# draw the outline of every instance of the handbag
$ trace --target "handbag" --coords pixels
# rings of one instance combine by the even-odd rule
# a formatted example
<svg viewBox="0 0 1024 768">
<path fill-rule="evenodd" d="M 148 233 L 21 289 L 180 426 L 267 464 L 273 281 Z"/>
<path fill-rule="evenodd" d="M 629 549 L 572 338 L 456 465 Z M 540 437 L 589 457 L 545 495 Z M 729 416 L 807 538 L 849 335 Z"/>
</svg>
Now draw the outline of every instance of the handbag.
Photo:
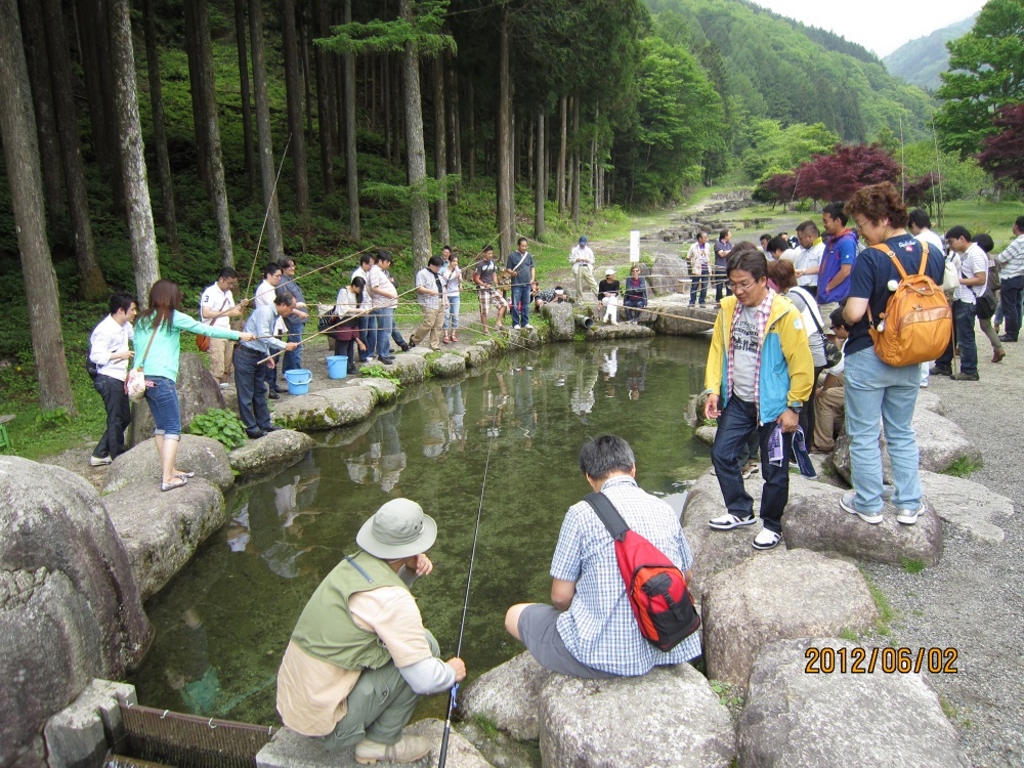
<svg viewBox="0 0 1024 768">
<path fill-rule="evenodd" d="M 154 339 L 158 329 L 154 327 L 148 343 L 138 367 L 133 369 L 128 372 L 125 382 L 125 392 L 131 401 L 136 402 L 141 401 L 144 397 L 147 384 L 144 374 L 144 362 L 152 345 Z"/>
<path fill-rule="evenodd" d="M 211 337 L 206 335 L 196 334 L 195 343 L 198 350 L 202 352 L 207 352 L 209 349 L 211 341 Z M 227 304 L 227 298 L 226 296 L 218 312 L 222 311 Z M 209 324 L 212 326 L 216 318 L 212 318 Z M 200 306 L 200 314 L 202 317 L 202 309 Z M 205 320 L 203 322 L 205 325 Z"/>
</svg>

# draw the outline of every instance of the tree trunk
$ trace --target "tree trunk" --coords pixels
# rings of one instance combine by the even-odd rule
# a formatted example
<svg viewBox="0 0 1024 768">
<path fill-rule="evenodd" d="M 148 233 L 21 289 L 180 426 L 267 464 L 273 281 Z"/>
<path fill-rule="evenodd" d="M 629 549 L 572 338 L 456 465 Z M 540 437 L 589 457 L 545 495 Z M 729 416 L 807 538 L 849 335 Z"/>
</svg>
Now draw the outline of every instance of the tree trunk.
<svg viewBox="0 0 1024 768">
<path fill-rule="evenodd" d="M 308 175 L 306 162 L 305 139 L 302 120 L 302 95 L 297 48 L 297 38 L 295 22 L 295 0 L 281 0 L 283 53 L 285 76 L 287 117 L 290 135 L 290 152 L 294 167 L 294 180 L 296 196 L 296 210 L 303 219 L 309 216 L 309 198 Z"/>
<path fill-rule="evenodd" d="M 383 54 L 380 58 L 381 75 L 380 79 L 381 85 L 381 97 L 383 112 L 383 126 L 385 153 L 385 157 L 389 162 L 393 162 L 393 140 L 391 106 L 392 104 L 391 93 L 389 57 Z"/>
<path fill-rule="evenodd" d="M 159 261 L 148 185 L 136 87 L 136 77 L 129 0 L 112 0 L 111 15 L 111 46 L 113 57 L 113 74 L 117 87 L 116 98 L 121 154 L 121 166 L 124 170 L 124 188 L 129 227 L 137 296 L 140 302 L 145 302 L 149 289 L 159 277 Z"/>
<path fill-rule="evenodd" d="M 50 83 L 53 94 L 61 151 L 60 156 L 63 167 L 74 242 L 80 293 L 87 301 L 107 298 L 109 289 L 98 265 L 89 206 L 72 85 L 72 79 L 66 34 L 59 0 L 43 0 L 43 14 L 50 65 Z"/>
<path fill-rule="evenodd" d="M 513 249 L 512 245 L 514 234 L 514 209 L 512 173 L 512 88 L 510 72 L 510 35 L 507 6 L 502 4 L 499 34 L 499 94 L 496 139 L 497 148 L 497 226 L 499 233 L 499 250 L 502 258 L 507 258 Z"/>
<path fill-rule="evenodd" d="M 267 223 L 266 230 L 270 260 L 279 261 L 283 258 L 283 236 L 276 192 L 275 162 L 271 131 L 262 27 L 262 0 L 248 0 L 250 40 L 255 97 L 257 130 L 260 164 L 260 172 Z"/>
<path fill-rule="evenodd" d="M 579 141 L 580 118 L 579 95 L 573 97 L 573 140 L 574 146 L 572 171 L 573 177 L 572 206 L 572 215 L 575 229 L 579 229 L 581 180 L 581 165 Z"/>
<path fill-rule="evenodd" d="M 234 266 L 229 210 L 220 140 L 218 110 L 207 0 L 187 0 L 192 9 L 186 15 L 186 31 L 190 23 L 195 27 L 190 33 L 195 50 L 195 61 L 198 71 L 193 79 L 198 89 L 192 103 L 198 104 L 200 111 L 197 126 L 199 137 L 205 148 L 207 189 L 213 206 L 217 225 L 217 238 L 222 266 Z"/>
<path fill-rule="evenodd" d="M 326 195 L 333 193 L 335 188 L 333 163 L 334 147 L 333 130 L 334 126 L 333 93 L 333 84 L 330 76 L 331 69 L 328 63 L 329 53 L 318 46 L 314 46 L 313 54 L 317 85 L 318 132 L 321 172 L 323 188 Z M 315 38 L 327 37 L 328 27 L 324 0 L 313 0 L 313 34 Z"/>
<path fill-rule="evenodd" d="M 93 146 L 98 163 L 109 168 L 113 162 L 113 156 L 117 150 L 109 142 L 110 130 L 108 126 L 116 118 L 106 114 L 100 72 L 101 68 L 100 45 L 99 37 L 107 33 L 101 20 L 97 0 L 76 0 L 76 15 L 79 27 L 77 34 L 80 46 L 87 104 L 89 112 Z M 48 19 L 53 17 L 53 13 L 44 0 L 44 9 Z M 67 47 L 62 51 L 62 58 L 67 59 Z M 47 23 L 48 35 L 52 34 Z M 61 15 L 61 26 L 63 29 L 63 16 Z M 58 113 L 58 127 L 61 119 Z M 54 61 L 55 67 L 60 62 Z"/>
<path fill-rule="evenodd" d="M 545 140 L 545 115 L 542 111 L 538 116 L 536 122 L 537 128 L 535 157 L 536 161 L 535 212 L 535 222 L 534 239 L 540 241 L 544 239 L 546 233 L 545 218 L 545 207 L 547 187 L 546 151 Z"/>
<path fill-rule="evenodd" d="M 593 198 L 593 209 L 596 213 L 601 208 L 598 190 L 598 137 L 599 115 L 599 105 L 600 97 L 597 97 L 595 101 L 594 133 L 591 145 L 591 169 L 590 173 L 591 181 L 591 190 Z"/>
<path fill-rule="evenodd" d="M 156 35 L 154 0 L 144 0 L 144 31 L 147 59 L 147 64 L 158 175 L 161 192 L 161 210 L 163 223 L 171 250 L 176 254 L 180 253 L 180 246 L 176 224 L 176 209 L 172 176 L 170 172 L 163 103 L 159 56 Z"/>
<path fill-rule="evenodd" d="M 440 54 L 433 60 L 433 69 L 435 153 L 435 175 L 438 180 L 443 180 L 446 175 L 447 167 L 447 128 L 446 119 L 444 55 Z M 439 239 L 444 244 L 450 243 L 447 194 L 443 192 L 437 197 L 436 212 Z"/>
<path fill-rule="evenodd" d="M 184 0 L 183 6 L 185 51 L 187 55 L 197 163 L 197 176 L 206 186 L 207 196 L 212 197 L 210 169 L 211 170 L 206 121 L 207 109 L 203 102 L 208 92 L 202 79 L 213 74 L 204 71 L 203 64 L 202 44 L 199 30 L 200 24 L 197 17 L 199 0 Z"/>
<path fill-rule="evenodd" d="M 557 202 L 559 214 L 564 216 L 566 211 L 566 162 L 567 140 L 567 122 L 568 108 L 567 97 L 563 96 L 560 100 L 560 141 L 556 172 Z"/>
<path fill-rule="evenodd" d="M 356 242 L 360 242 L 360 222 L 359 187 L 357 169 L 357 159 L 355 97 L 355 54 L 347 54 L 344 58 L 345 88 L 345 113 L 346 129 L 345 133 L 346 149 L 346 176 L 351 238 Z M 352 0 L 345 0 L 345 22 L 351 24 L 352 14 Z"/>
<path fill-rule="evenodd" d="M 475 121 L 475 86 L 474 81 L 470 79 L 468 90 L 469 102 L 469 169 L 469 175 L 468 182 L 471 186 L 475 179 L 476 171 L 477 151 L 478 153 L 476 128 Z"/>
<path fill-rule="evenodd" d="M 255 145 L 253 133 L 253 121 L 249 74 L 249 67 L 246 37 L 246 27 L 245 0 L 234 0 L 234 14 L 236 41 L 240 80 L 240 93 L 243 125 L 244 159 L 249 195 L 253 196 L 256 186 L 256 172 Z"/>
<path fill-rule="evenodd" d="M 535 165 L 534 158 L 536 134 L 534 128 L 534 119 L 532 116 L 527 123 L 525 130 L 526 152 L 526 175 L 528 188 L 534 188 L 535 176 Z"/>
<path fill-rule="evenodd" d="M 428 200 L 424 193 L 426 177 L 426 168 L 419 70 L 419 54 L 412 40 L 406 42 L 403 56 L 405 108 L 406 150 L 409 185 L 412 189 L 411 204 L 411 221 L 414 267 L 416 271 L 425 268 L 431 254 L 431 242 Z M 401 17 L 411 24 L 414 20 L 411 0 L 399 0 L 399 12 Z"/>
<path fill-rule="evenodd" d="M 67 214 L 62 167 L 58 159 L 61 155 L 50 77 L 50 65 L 41 5 L 37 0 L 20 0 L 20 10 L 24 45 L 34 106 L 38 143 L 41 157 L 47 159 L 41 165 L 47 220 L 51 230 L 62 230 Z"/>
<path fill-rule="evenodd" d="M 299 40 L 301 55 L 299 60 L 302 72 L 305 126 L 305 141 L 306 145 L 312 144 L 314 139 L 312 111 L 311 84 L 310 80 L 309 27 L 304 6 L 299 11 L 297 19 Z"/>
<path fill-rule="evenodd" d="M 453 205 L 457 206 L 459 202 L 459 195 L 461 190 L 462 158 L 461 127 L 461 118 L 459 104 L 459 88 L 458 79 L 455 66 L 450 66 L 449 70 L 448 107 L 448 123 L 450 127 L 450 148 L 448 154 L 448 171 L 457 177 L 451 189 L 451 201 Z"/>
<path fill-rule="evenodd" d="M 45 218 L 38 142 L 16 0 L 0 0 L 0 64 L 0 126 L 15 226 L 21 258 L 25 291 L 28 306 L 29 326 L 39 385 L 39 404 L 43 411 L 64 407 L 71 415 L 76 415 L 61 329 L 61 314 L 56 280 L 45 230 Z"/>
</svg>

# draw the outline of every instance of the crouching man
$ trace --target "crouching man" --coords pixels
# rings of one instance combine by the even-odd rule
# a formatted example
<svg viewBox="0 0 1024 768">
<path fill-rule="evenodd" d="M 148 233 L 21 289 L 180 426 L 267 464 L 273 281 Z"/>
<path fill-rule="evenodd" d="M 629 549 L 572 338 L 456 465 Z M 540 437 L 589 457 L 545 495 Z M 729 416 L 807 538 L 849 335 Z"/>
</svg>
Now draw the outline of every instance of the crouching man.
<svg viewBox="0 0 1024 768">
<path fill-rule="evenodd" d="M 467 675 L 464 662 L 457 657 L 442 663 L 436 639 L 426 630 L 409 586 L 417 577 L 428 575 L 434 566 L 424 553 L 436 540 L 436 522 L 415 502 L 400 497 L 384 504 L 361 528 L 355 540 L 360 550 L 339 563 L 318 587 L 306 605 L 293 632 L 278 673 L 277 708 L 284 724 L 299 733 L 319 740 L 328 749 L 355 745 L 355 760 L 363 765 L 381 760 L 400 763 L 416 762 L 430 752 L 427 739 L 401 733 L 411 717 L 419 696 L 446 691 Z"/>
<path fill-rule="evenodd" d="M 679 664 L 701 656 L 700 634 L 696 632 L 666 653 L 653 646 L 640 634 L 617 562 L 613 539 L 589 503 L 582 501 L 570 507 L 564 519 L 551 566 L 553 604 L 516 604 L 507 611 L 505 625 L 508 632 L 523 642 L 535 659 L 548 670 L 579 677 L 596 679 L 644 675 L 656 666 Z M 641 490 L 635 479 L 636 467 L 633 451 L 624 439 L 606 434 L 583 445 L 578 463 L 593 491 L 607 495 L 629 527 L 646 538 L 680 568 L 689 583 L 693 558 L 676 513 L 667 503 Z"/>
</svg>

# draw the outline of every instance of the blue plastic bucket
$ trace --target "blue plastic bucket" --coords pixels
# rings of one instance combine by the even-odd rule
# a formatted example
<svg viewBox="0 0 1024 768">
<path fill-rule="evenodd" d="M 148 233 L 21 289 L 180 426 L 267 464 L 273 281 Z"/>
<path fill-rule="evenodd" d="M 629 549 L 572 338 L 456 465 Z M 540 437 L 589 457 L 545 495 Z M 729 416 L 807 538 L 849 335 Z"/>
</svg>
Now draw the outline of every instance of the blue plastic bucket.
<svg viewBox="0 0 1024 768">
<path fill-rule="evenodd" d="M 308 393 L 309 388 L 309 384 L 312 378 L 312 374 L 310 370 L 306 369 L 292 369 L 284 372 L 284 376 L 288 383 L 289 395 L 303 395 Z"/>
<path fill-rule="evenodd" d="M 326 357 L 326 362 L 329 379 L 344 379 L 347 375 L 347 368 L 348 360 L 347 356 L 342 356 L 335 355 Z"/>
</svg>

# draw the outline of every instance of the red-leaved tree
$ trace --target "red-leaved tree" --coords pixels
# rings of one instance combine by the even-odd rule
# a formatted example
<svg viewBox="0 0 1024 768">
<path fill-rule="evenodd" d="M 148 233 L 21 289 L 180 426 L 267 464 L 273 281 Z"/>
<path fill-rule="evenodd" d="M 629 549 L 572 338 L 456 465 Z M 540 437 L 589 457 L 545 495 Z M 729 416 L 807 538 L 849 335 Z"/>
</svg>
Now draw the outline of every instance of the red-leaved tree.
<svg viewBox="0 0 1024 768">
<path fill-rule="evenodd" d="M 1001 108 L 992 123 L 1003 131 L 985 139 L 982 152 L 978 156 L 978 161 L 982 168 L 991 173 L 994 178 L 1013 182 L 1019 184 L 1024 183 L 1024 104 L 1015 104 Z"/>
<path fill-rule="evenodd" d="M 939 179 L 938 175 L 933 172 L 930 172 L 916 181 L 908 185 L 904 190 L 904 200 L 908 207 L 928 207 L 930 211 L 933 200 L 932 188 L 937 184 Z"/>
<path fill-rule="evenodd" d="M 879 144 L 862 145 L 837 145 L 831 155 L 816 155 L 796 169 L 796 197 L 823 201 L 847 200 L 854 192 L 862 187 L 887 181 L 896 182 L 900 172 L 898 164 Z"/>
</svg>

